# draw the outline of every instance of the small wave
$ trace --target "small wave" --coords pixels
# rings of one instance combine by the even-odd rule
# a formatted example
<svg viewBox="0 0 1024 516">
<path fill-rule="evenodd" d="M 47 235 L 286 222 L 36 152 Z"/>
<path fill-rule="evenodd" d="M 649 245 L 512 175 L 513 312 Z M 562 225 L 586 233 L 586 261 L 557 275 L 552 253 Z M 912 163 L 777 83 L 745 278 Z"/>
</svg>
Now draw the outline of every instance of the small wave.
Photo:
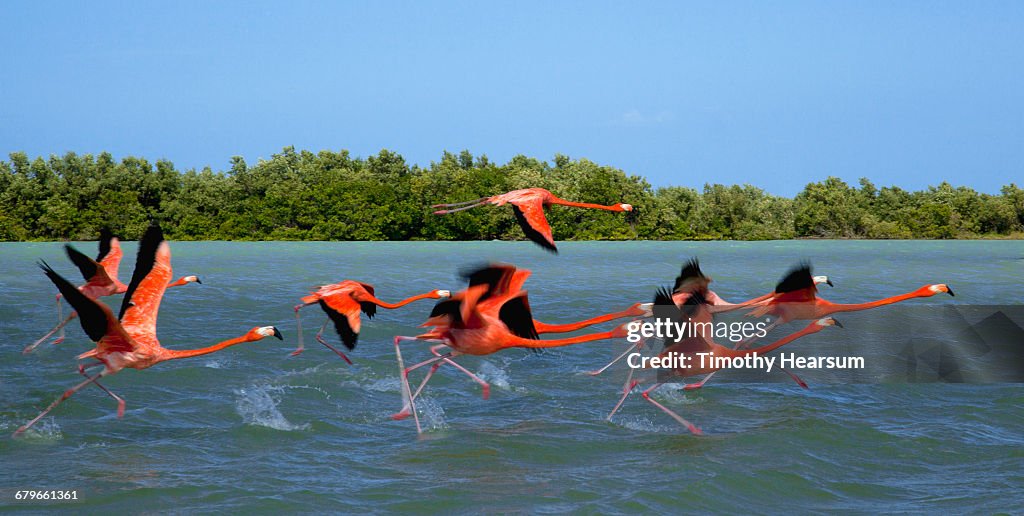
<svg viewBox="0 0 1024 516">
<path fill-rule="evenodd" d="M 665 433 L 679 430 L 678 427 L 672 427 L 656 424 L 646 417 L 640 416 L 615 416 L 611 422 L 630 430 L 642 432 L 659 433 Z"/>
<path fill-rule="evenodd" d="M 245 424 L 256 426 L 261 426 L 284 431 L 302 430 L 310 428 L 308 424 L 296 425 L 288 421 L 278 409 L 280 402 L 280 394 L 285 389 L 266 385 L 258 385 L 253 387 L 234 390 L 238 398 L 236 402 L 236 411 L 242 418 Z"/>
<path fill-rule="evenodd" d="M 393 377 L 384 378 L 375 380 L 366 384 L 365 389 L 369 391 L 380 392 L 401 392 L 401 382 L 399 378 Z"/>
<path fill-rule="evenodd" d="M 701 397 L 696 395 L 691 391 L 689 395 L 683 388 L 683 384 L 675 383 L 665 384 L 653 393 L 658 397 L 671 403 L 683 405 L 696 404 L 702 403 L 705 400 Z"/>
</svg>

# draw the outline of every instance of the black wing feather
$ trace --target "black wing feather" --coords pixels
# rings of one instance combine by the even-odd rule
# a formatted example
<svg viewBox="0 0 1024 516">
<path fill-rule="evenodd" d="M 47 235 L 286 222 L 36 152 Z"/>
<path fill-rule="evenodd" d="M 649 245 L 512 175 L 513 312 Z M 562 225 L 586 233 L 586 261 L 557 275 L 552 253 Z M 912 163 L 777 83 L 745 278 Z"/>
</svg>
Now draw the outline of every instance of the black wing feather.
<svg viewBox="0 0 1024 516">
<path fill-rule="evenodd" d="M 525 296 L 517 296 L 504 303 L 499 311 L 499 318 L 508 328 L 513 334 L 521 338 L 533 340 L 539 340 L 539 335 L 534 325 L 531 311 L 529 307 L 528 301 Z"/>
<path fill-rule="evenodd" d="M 88 281 L 96 275 L 98 267 L 97 263 L 70 245 L 65 245 L 65 250 L 70 260 L 74 263 L 81 273 L 84 279 Z"/>
<path fill-rule="evenodd" d="M 521 227 L 526 237 L 543 248 L 555 254 L 558 253 L 557 248 L 546 239 L 544 235 L 537 231 L 530 225 L 525 216 L 518 206 L 513 204 L 512 206 L 515 217 L 518 223 Z"/>
<path fill-rule="evenodd" d="M 88 298 L 67 280 L 54 271 L 46 262 L 40 261 L 39 266 L 49 278 L 57 287 L 66 301 L 73 307 L 78 314 L 82 328 L 93 341 L 97 342 L 106 334 L 108 323 L 106 315 L 97 302 Z"/>
<path fill-rule="evenodd" d="M 323 299 L 318 300 L 320 306 L 333 323 L 336 331 L 345 347 L 350 350 L 354 349 L 356 345 L 358 337 L 358 333 L 354 332 L 349 324 L 348 319 L 345 315 L 331 308 Z"/>
<path fill-rule="evenodd" d="M 368 318 L 372 319 L 375 315 L 377 310 L 377 306 L 375 303 L 366 301 L 368 302 L 359 302 L 362 312 L 367 315 Z"/>
<path fill-rule="evenodd" d="M 100 230 L 99 245 L 99 252 L 96 258 L 97 263 L 98 262 L 102 261 L 109 253 L 111 249 L 111 240 L 113 236 L 112 232 L 107 228 L 103 228 Z"/>
<path fill-rule="evenodd" d="M 775 289 L 775 293 L 787 293 L 814 287 L 811 264 L 807 260 L 792 268 L 782 280 L 777 285 Z"/>
<path fill-rule="evenodd" d="M 501 285 L 502 281 L 508 274 L 508 266 L 499 266 L 491 264 L 487 264 L 476 269 L 463 271 L 460 275 L 464 281 L 468 281 L 468 286 L 471 287 L 483 284 L 488 285 L 488 290 L 479 298 L 478 302 L 491 297 L 492 293 L 498 290 Z"/>
<path fill-rule="evenodd" d="M 164 239 L 161 228 L 157 224 L 153 224 L 146 231 L 139 243 L 139 247 L 135 267 L 132 278 L 122 302 L 118 317 L 120 319 L 131 305 L 131 298 L 133 294 L 143 280 L 153 269 L 155 262 L 157 250 L 160 244 Z"/>
<path fill-rule="evenodd" d="M 451 319 L 451 324 L 456 325 L 462 324 L 461 309 L 461 300 L 445 299 L 435 304 L 430 314 L 430 317 L 435 317 L 443 315 L 447 316 Z"/>
<path fill-rule="evenodd" d="M 673 291 L 678 291 L 683 284 L 688 280 L 695 279 L 706 279 L 706 277 L 700 269 L 698 258 L 693 258 L 684 263 L 679 274 L 676 279 Z"/>
</svg>

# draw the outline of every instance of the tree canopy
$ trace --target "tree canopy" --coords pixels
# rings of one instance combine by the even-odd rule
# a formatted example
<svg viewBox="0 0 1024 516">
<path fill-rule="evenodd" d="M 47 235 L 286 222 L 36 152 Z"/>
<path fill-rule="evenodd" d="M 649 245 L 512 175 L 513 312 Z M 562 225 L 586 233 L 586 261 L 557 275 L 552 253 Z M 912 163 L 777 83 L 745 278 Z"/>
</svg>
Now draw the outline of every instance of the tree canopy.
<svg viewBox="0 0 1024 516">
<path fill-rule="evenodd" d="M 543 187 L 568 200 L 605 204 L 629 203 L 637 208 L 632 214 L 554 207 L 547 214 L 555 236 L 559 240 L 620 239 L 730 239 L 751 240 L 803 238 L 927 238 L 932 239 L 1019 236 L 1024 229 L 1024 190 L 1011 182 L 996 196 L 944 183 L 919 192 L 875 185 L 865 178 L 856 187 L 834 177 L 809 184 L 792 199 L 770 194 L 751 185 L 706 184 L 701 191 L 682 187 L 653 188 L 644 178 L 589 161 L 556 155 L 551 163 L 520 155 L 501 165 L 465 150 L 458 154 L 446 152 L 427 168 L 408 165 L 401 156 L 386 149 L 366 158 L 352 158 L 347 151 L 315 153 L 288 148 L 251 166 L 236 155 L 227 171 L 178 170 L 170 161 L 128 157 L 116 161 L 109 153 L 28 158 L 25 153 L 13 153 L 0 164 L 0 240 L 94 240 L 103 226 L 126 239 L 137 239 L 152 219 L 161 222 L 170 240 L 458 240 L 524 238 L 510 210 L 481 208 L 446 216 L 432 216 L 431 204 L 469 200 L 527 187 Z"/>
</svg>

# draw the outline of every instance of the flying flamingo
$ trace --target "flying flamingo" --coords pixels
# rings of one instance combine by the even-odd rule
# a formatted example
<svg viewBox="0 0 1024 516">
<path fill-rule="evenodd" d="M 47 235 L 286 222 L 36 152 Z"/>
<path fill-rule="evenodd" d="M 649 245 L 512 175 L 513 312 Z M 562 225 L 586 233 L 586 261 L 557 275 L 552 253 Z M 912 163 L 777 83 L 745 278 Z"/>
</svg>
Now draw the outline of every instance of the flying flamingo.
<svg viewBox="0 0 1024 516">
<path fill-rule="evenodd" d="M 659 373 L 668 372 L 670 376 L 681 377 L 713 373 L 718 369 L 708 364 L 703 366 L 696 353 L 714 353 L 714 357 L 742 357 L 756 353 L 762 355 L 770 352 L 801 337 L 818 332 L 828 326 L 842 326 L 832 318 L 823 318 L 812 322 L 808 326 L 773 343 L 749 350 L 738 350 L 725 347 L 712 341 L 708 336 L 699 334 L 681 338 L 674 342 L 666 337 L 665 342 L 666 346 L 658 357 L 669 357 L 673 355 L 690 356 L 690 367 L 667 370 L 659 369 Z M 669 319 L 679 322 L 684 316 L 692 320 L 710 320 L 710 314 L 705 305 L 705 301 L 700 293 L 692 294 L 682 306 L 677 306 L 672 298 L 672 292 L 667 289 L 660 289 L 656 295 L 654 311 L 656 317 Z M 694 434 L 698 435 L 702 433 L 700 429 L 671 410 L 650 397 L 650 393 L 668 381 L 664 374 L 659 374 L 656 383 L 642 392 L 642 397 L 673 418 Z M 621 406 L 628 395 L 640 382 L 632 381 L 624 390 L 622 397 L 608 416 L 609 421 Z"/>
<path fill-rule="evenodd" d="M 118 402 L 117 416 L 122 418 L 126 407 L 124 400 L 99 383 L 99 379 L 116 373 L 125 368 L 145 369 L 164 361 L 204 355 L 241 343 L 257 341 L 269 336 L 283 339 L 277 328 L 272 326 L 254 327 L 243 335 L 205 348 L 188 350 L 172 350 L 162 347 L 156 337 L 156 322 L 159 305 L 172 274 L 169 245 L 164 241 L 159 226 L 151 226 L 140 241 L 135 271 L 122 303 L 119 318 L 103 303 L 89 297 L 43 262 L 39 265 L 79 315 L 82 328 L 96 344 L 96 348 L 78 356 L 78 360 L 95 359 L 95 363 L 79 365 L 79 372 L 87 379 L 69 389 L 42 412 L 15 432 L 14 436 L 19 436 L 62 402 L 87 385 L 94 384 Z M 102 371 L 92 377 L 87 374 L 86 369 L 103 366 Z"/>
<path fill-rule="evenodd" d="M 484 399 L 489 396 L 489 384 L 451 359 L 460 355 L 488 355 L 507 348 L 518 347 L 535 349 L 564 346 L 598 340 L 625 337 L 627 333 L 623 325 L 610 331 L 554 340 L 538 340 L 525 291 L 516 292 L 503 301 L 497 315 L 480 311 L 478 307 L 479 298 L 488 290 L 487 285 L 476 285 L 437 304 L 432 315 L 422 326 L 435 326 L 428 332 L 415 337 L 396 336 L 394 340 L 396 355 L 401 375 L 404 408 L 392 417 L 399 420 L 412 415 L 416 422 L 417 432 L 422 432 L 415 408 L 415 399 L 441 362 L 451 364 L 482 386 Z M 435 357 L 406 368 L 399 348 L 403 340 L 417 340 L 441 344 L 430 348 Z M 411 390 L 407 376 L 411 371 L 430 364 L 434 364 L 414 394 Z M 442 355 L 437 351 L 446 346 L 452 350 Z"/>
<path fill-rule="evenodd" d="M 84 294 L 92 299 L 124 293 L 129 288 L 118 279 L 118 272 L 123 253 L 118 238 L 114 237 L 108 229 L 102 229 L 99 242 L 99 253 L 95 261 L 71 246 L 65 245 L 67 255 L 80 271 L 86 283 L 77 288 Z M 58 324 L 42 337 L 25 348 L 22 353 L 30 353 L 44 341 L 59 331 L 60 335 L 51 344 L 60 344 L 64 339 L 64 327 L 78 315 L 73 311 L 67 318 L 63 320 L 61 300 L 62 295 L 58 293 L 56 297 Z M 195 274 L 180 278 L 167 286 L 174 287 L 194 282 L 201 284 L 200 279 Z"/>
<path fill-rule="evenodd" d="M 676 277 L 672 295 L 674 302 L 678 305 L 683 304 L 692 293 L 700 293 L 707 302 L 708 310 L 712 313 L 721 313 L 752 306 L 767 300 L 772 297 L 773 293 L 765 294 L 740 303 L 733 303 L 726 301 L 708 287 L 712 279 L 701 271 L 698 258 L 692 258 L 683 264 L 679 276 Z M 640 340 L 635 345 L 628 347 L 625 351 L 603 367 L 588 373 L 595 376 L 600 374 L 635 350 L 639 351 L 644 345 L 644 341 Z M 815 285 L 824 283 L 833 286 L 832 281 L 826 276 L 814 276 L 813 281 Z M 801 380 L 787 370 L 786 371 L 800 384 L 807 387 Z"/>
<path fill-rule="evenodd" d="M 780 325 L 796 320 L 816 320 L 836 313 L 866 310 L 916 298 L 930 297 L 942 292 L 955 296 L 953 291 L 947 284 L 936 284 L 926 285 L 914 291 L 907 293 L 866 303 L 850 304 L 833 303 L 818 297 L 816 277 L 812 275 L 812 268 L 807 261 L 793 268 L 777 285 L 772 295 L 765 299 L 752 305 L 754 307 L 748 315 L 753 317 L 770 316 L 775 318 L 764 330 L 769 331 Z M 786 369 L 782 369 L 803 387 L 807 388 L 807 384 Z M 698 388 L 708 381 L 714 374 L 712 373 L 690 388 Z M 740 341 L 735 348 L 745 347 L 747 341 Z"/>
<path fill-rule="evenodd" d="M 509 192 L 504 194 L 462 202 L 432 205 L 432 208 L 451 208 L 433 212 L 438 215 L 462 211 L 489 204 L 500 206 L 511 204 L 517 221 L 522 228 L 526 237 L 551 252 L 557 253 L 551 229 L 544 214 L 544 209 L 553 204 L 620 212 L 634 210 L 630 204 L 604 205 L 569 201 L 557 197 L 547 190 L 540 188 L 529 188 Z"/>
<path fill-rule="evenodd" d="M 481 311 L 491 311 L 497 316 L 496 310 L 511 296 L 521 291 L 526 279 L 532 274 L 530 270 L 518 268 L 514 265 L 502 263 L 491 263 L 463 273 L 462 278 L 468 281 L 470 287 L 484 284 L 488 287 L 477 302 L 477 309 Z M 647 317 L 651 315 L 651 303 L 636 303 L 624 310 L 601 315 L 577 322 L 561 324 L 549 324 L 533 319 L 533 325 L 537 334 L 573 332 L 590 326 L 625 317 Z M 494 298 L 498 303 L 491 303 Z"/>
<path fill-rule="evenodd" d="M 290 355 L 295 356 L 301 354 L 304 350 L 301 321 L 299 311 L 303 307 L 317 303 L 329 317 L 329 322 L 333 322 L 336 330 L 346 348 L 352 350 L 356 345 L 361 326 L 360 311 L 372 319 L 378 306 L 388 309 L 396 309 L 418 300 L 446 298 L 452 294 L 448 290 L 435 290 L 408 298 L 395 303 L 388 303 L 376 298 L 374 287 L 370 284 L 349 280 L 323 286 L 301 299 L 302 303 L 294 307 L 299 337 L 299 347 Z M 316 335 L 316 340 L 337 354 L 348 363 L 352 364 L 351 360 L 342 352 L 327 342 L 322 336 L 328 322 L 325 322 Z"/>
</svg>

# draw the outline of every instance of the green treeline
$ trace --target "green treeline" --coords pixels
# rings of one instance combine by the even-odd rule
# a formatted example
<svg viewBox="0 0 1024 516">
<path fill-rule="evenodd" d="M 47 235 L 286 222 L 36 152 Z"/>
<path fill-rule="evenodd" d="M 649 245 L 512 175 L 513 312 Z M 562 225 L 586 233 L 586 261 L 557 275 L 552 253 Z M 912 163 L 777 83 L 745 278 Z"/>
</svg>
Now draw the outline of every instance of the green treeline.
<svg viewBox="0 0 1024 516">
<path fill-rule="evenodd" d="M 252 166 L 235 156 L 228 171 L 178 171 L 171 162 L 129 157 L 116 162 L 110 154 L 53 156 L 31 160 L 23 153 L 12 153 L 9 161 L 0 161 L 0 240 L 82 240 L 95 238 L 103 225 L 127 239 L 137 239 L 152 218 L 160 221 L 170 239 L 367 240 L 435 240 L 522 239 L 511 210 L 485 207 L 446 216 L 433 216 L 430 204 L 469 200 L 529 187 L 543 187 L 568 200 L 608 204 L 628 202 L 638 209 L 629 214 L 552 206 L 547 215 L 557 239 L 786 239 L 802 237 L 841 238 L 957 238 L 1019 236 L 1024 229 L 1024 190 L 1011 183 L 998 196 L 944 183 L 919 192 L 875 185 L 864 178 L 854 187 L 835 177 L 807 185 L 795 198 L 778 197 L 752 186 L 706 184 L 702 191 L 681 187 L 652 188 L 644 178 L 610 167 L 557 155 L 553 164 L 519 155 L 502 166 L 468 152 L 446 153 L 428 168 L 408 165 L 400 155 L 385 150 L 370 158 L 352 158 L 347 151 L 315 153 L 288 148 Z"/>
</svg>

